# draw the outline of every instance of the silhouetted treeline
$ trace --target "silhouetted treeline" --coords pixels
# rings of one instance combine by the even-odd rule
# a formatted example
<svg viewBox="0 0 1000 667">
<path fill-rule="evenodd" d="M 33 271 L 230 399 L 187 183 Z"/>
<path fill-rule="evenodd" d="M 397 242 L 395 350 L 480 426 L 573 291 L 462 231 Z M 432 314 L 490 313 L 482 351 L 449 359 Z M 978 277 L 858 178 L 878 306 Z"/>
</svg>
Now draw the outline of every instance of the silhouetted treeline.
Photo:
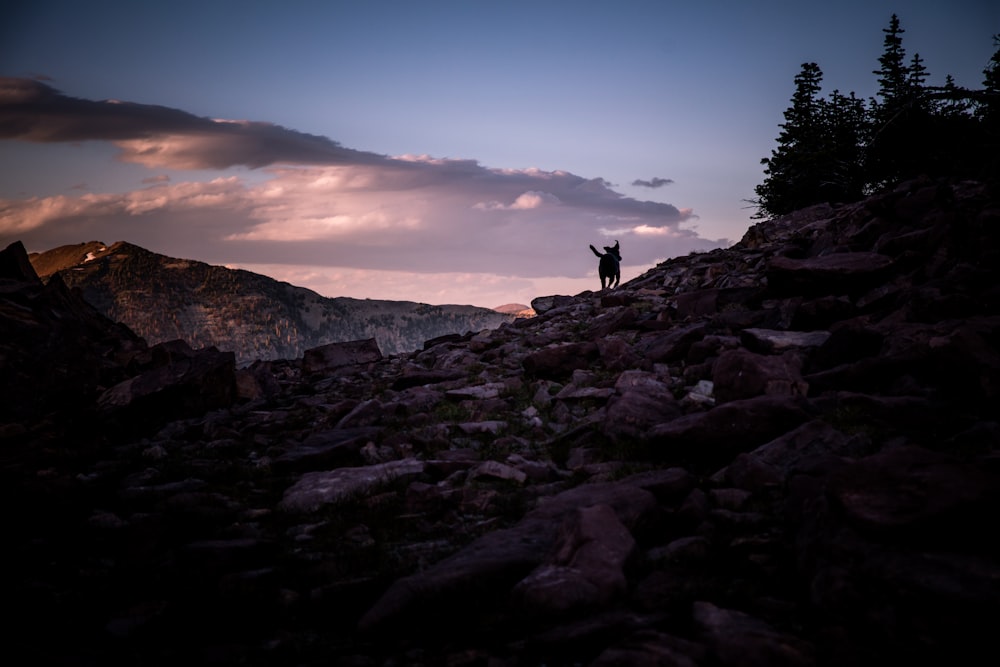
<svg viewBox="0 0 1000 667">
<path fill-rule="evenodd" d="M 794 81 L 796 88 L 771 157 L 762 159 L 766 179 L 755 188 L 757 217 L 777 216 L 820 202 L 853 202 L 918 175 L 970 178 L 992 178 L 1000 172 L 1000 35 L 993 35 L 995 51 L 983 72 L 982 90 L 959 88 L 949 74 L 943 86 L 925 86 L 929 72 L 918 52 L 908 59 L 901 39 L 904 32 L 895 13 L 884 33 L 884 48 L 877 71 L 879 87 L 876 97 L 867 101 L 835 91 L 826 97 L 819 97 L 823 73 L 817 63 L 804 63 Z"/>
</svg>

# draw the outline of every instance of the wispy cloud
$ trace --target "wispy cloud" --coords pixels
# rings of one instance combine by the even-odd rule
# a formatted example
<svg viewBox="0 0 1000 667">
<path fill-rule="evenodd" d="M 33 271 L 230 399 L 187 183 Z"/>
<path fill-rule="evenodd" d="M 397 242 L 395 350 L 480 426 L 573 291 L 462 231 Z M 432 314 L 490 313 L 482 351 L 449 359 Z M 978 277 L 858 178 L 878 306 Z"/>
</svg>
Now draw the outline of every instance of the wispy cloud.
<svg viewBox="0 0 1000 667">
<path fill-rule="evenodd" d="M 655 189 L 674 183 L 672 179 L 657 177 L 655 177 L 649 180 L 637 179 L 632 181 L 631 185 L 639 187 L 643 187 Z"/>
<path fill-rule="evenodd" d="M 207 119 L 166 107 L 111 101 L 93 101 L 67 97 L 42 82 L 24 79 L 0 79 L 0 138 L 36 142 L 110 141 L 119 148 L 122 160 L 158 170 L 219 170 L 217 179 L 181 182 L 161 174 L 143 178 L 144 188 L 124 193 L 97 193 L 0 200 L 0 237 L 20 238 L 31 250 L 87 240 L 126 240 L 166 254 L 216 263 L 277 267 L 294 276 L 294 266 L 309 267 L 312 276 L 326 267 L 326 275 L 392 272 L 403 274 L 481 276 L 485 282 L 505 276 L 527 281 L 553 277 L 582 278 L 595 270 L 587 244 L 603 244 L 611 234 L 620 239 L 627 266 L 639 267 L 672 256 L 721 245 L 680 226 L 695 217 L 693 210 L 623 196 L 602 178 L 586 178 L 564 171 L 488 168 L 473 160 L 409 155 L 392 157 L 346 148 L 335 141 L 266 123 Z M 262 169 L 263 179 L 247 179 L 224 171 L 237 166 Z M 649 188 L 667 184 L 669 179 L 652 179 Z"/>
</svg>

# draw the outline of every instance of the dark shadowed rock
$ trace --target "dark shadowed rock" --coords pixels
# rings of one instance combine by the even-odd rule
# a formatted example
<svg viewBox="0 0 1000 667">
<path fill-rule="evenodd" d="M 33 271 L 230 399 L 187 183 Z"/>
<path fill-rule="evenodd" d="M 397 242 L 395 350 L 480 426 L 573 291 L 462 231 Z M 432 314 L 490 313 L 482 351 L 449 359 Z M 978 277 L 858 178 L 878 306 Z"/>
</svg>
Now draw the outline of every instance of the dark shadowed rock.
<svg viewBox="0 0 1000 667">
<path fill-rule="evenodd" d="M 404 459 L 369 466 L 342 468 L 326 472 L 316 472 L 304 474 L 291 488 L 287 489 L 277 508 L 291 512 L 314 512 L 323 505 L 340 503 L 366 494 L 377 493 L 380 488 L 391 483 L 400 478 L 413 477 L 423 472 L 425 463 L 412 459 Z"/>
<path fill-rule="evenodd" d="M 791 349 L 821 347 L 832 335 L 826 331 L 788 331 L 748 328 L 743 331 L 742 341 L 745 346 L 753 351 L 765 354 L 771 354 L 780 353 Z"/>
<path fill-rule="evenodd" d="M 145 348 L 145 342 L 126 328 L 110 321 L 66 287 L 62 280 L 53 280 L 44 286 L 32 269 L 22 244 L 17 241 L 0 253 L 0 358 L 3 369 L 3 380 L 0 384 L 0 424 L 30 424 L 47 415 L 71 429 L 83 428 L 95 406 L 95 399 L 107 387 L 126 379 L 131 374 L 126 366 Z"/>
<path fill-rule="evenodd" d="M 702 464 L 721 465 L 739 453 L 749 451 L 809 420 L 814 413 L 805 400 L 799 397 L 761 395 L 753 398 L 732 401 L 703 412 L 687 415 L 666 423 L 655 426 L 647 431 L 645 438 L 657 458 L 666 461 L 694 461 Z"/>
<path fill-rule="evenodd" d="M 625 593 L 627 584 L 624 568 L 637 546 L 631 534 L 612 509 L 605 505 L 595 505 L 579 510 L 568 517 L 561 528 L 552 556 L 513 588 L 512 593 L 515 603 L 532 616 L 559 616 L 600 607 Z"/>
<path fill-rule="evenodd" d="M 537 297 L 531 301 L 531 307 L 537 314 L 542 314 L 562 306 L 574 304 L 575 300 L 572 296 L 554 295 L 552 296 L 543 296 Z"/>
<path fill-rule="evenodd" d="M 546 559 L 566 518 L 582 508 L 604 505 L 610 507 L 623 525 L 631 529 L 656 509 L 653 495 L 635 486 L 623 484 L 595 484 L 575 488 L 545 500 L 513 527 L 489 533 L 454 555 L 436 564 L 427 570 L 396 581 L 360 621 L 361 630 L 372 632 L 430 632 L 436 630 L 422 614 L 428 608 L 437 609 L 440 615 L 434 621 L 435 625 L 446 617 L 451 622 L 466 623 L 507 604 L 512 588 Z"/>
<path fill-rule="evenodd" d="M 767 355 L 756 354 L 743 348 L 724 351 L 713 367 L 713 375 L 714 393 L 718 403 L 749 398 L 762 395 L 781 396 L 805 396 L 808 392 L 808 385 L 801 376 L 801 358 L 793 352 Z"/>
<path fill-rule="evenodd" d="M 736 667 L 807 667 L 817 664 L 814 648 L 806 642 L 777 630 L 762 620 L 740 611 L 721 608 L 707 602 L 695 602 L 693 615 L 704 642 L 721 665 Z"/>
<path fill-rule="evenodd" d="M 788 485 L 793 475 L 822 475 L 848 465 L 853 458 L 867 454 L 872 444 L 867 437 L 847 435 L 824 421 L 814 419 L 751 451 L 737 455 L 724 471 L 725 479 L 740 488 L 756 491 Z"/>
<path fill-rule="evenodd" d="M 8 280 L 18 282 L 41 282 L 31 264 L 24 246 L 19 240 L 7 246 L 0 254 L 0 280 Z"/>
<path fill-rule="evenodd" d="M 702 321 L 697 323 L 676 327 L 662 334 L 648 335 L 639 347 L 644 356 L 652 361 L 661 361 L 668 362 L 680 360 L 685 357 L 693 344 L 703 338 L 707 332 L 706 324 Z"/>
<path fill-rule="evenodd" d="M 652 426 L 670 421 L 681 415 L 681 409 L 667 384 L 659 380 L 654 374 L 635 370 L 623 372 L 616 384 L 616 389 L 619 393 L 609 399 L 603 431 L 613 440 L 620 441 L 638 438 Z"/>
<path fill-rule="evenodd" d="M 940 533 L 948 533 L 956 543 L 985 540 L 985 536 L 979 534 L 978 521 L 995 513 L 1000 507 L 1000 476 L 960 462 L 949 456 L 917 447 L 897 447 L 866 457 L 835 475 L 830 486 L 831 497 L 843 510 L 846 516 L 859 530 L 872 532 L 881 539 L 894 534 L 902 534 L 911 540 L 936 542 Z"/>
<path fill-rule="evenodd" d="M 769 291 L 775 294 L 789 294 L 824 295 L 853 294 L 876 284 L 886 275 L 893 259 L 873 252 L 855 252 L 851 253 L 836 253 L 803 259 L 795 259 L 787 257 L 775 257 L 768 264 L 767 275 Z"/>
<path fill-rule="evenodd" d="M 382 359 L 382 354 L 378 347 L 374 338 L 356 341 L 332 343 L 305 351 L 302 360 L 303 372 L 309 374 L 327 372 L 345 366 L 350 366 L 375 362 Z"/>
<path fill-rule="evenodd" d="M 230 406 L 236 399 L 235 355 L 230 352 L 221 352 L 213 348 L 194 351 L 184 345 L 173 347 L 172 351 L 163 355 L 165 363 L 121 382 L 102 393 L 97 402 L 100 409 L 117 421 L 130 426 L 147 428 L 158 423 L 203 414 L 209 410 Z M 155 348 L 151 350 L 153 358 L 159 357 Z M 183 348 L 187 351 L 178 354 Z"/>
<path fill-rule="evenodd" d="M 372 427 L 358 427 L 354 428 L 338 428 L 330 430 L 314 431 L 300 443 L 291 443 L 285 446 L 285 451 L 275 456 L 272 463 L 275 470 L 282 473 L 299 472 L 360 463 L 360 450 L 377 435 L 380 430 Z"/>
<path fill-rule="evenodd" d="M 587 369 L 599 354 L 599 348 L 595 342 L 584 342 L 582 343 L 572 343 L 547 347 L 532 353 L 525 357 L 522 363 L 525 371 L 530 376 L 545 379 L 564 379 L 570 376 L 574 370 Z"/>
</svg>

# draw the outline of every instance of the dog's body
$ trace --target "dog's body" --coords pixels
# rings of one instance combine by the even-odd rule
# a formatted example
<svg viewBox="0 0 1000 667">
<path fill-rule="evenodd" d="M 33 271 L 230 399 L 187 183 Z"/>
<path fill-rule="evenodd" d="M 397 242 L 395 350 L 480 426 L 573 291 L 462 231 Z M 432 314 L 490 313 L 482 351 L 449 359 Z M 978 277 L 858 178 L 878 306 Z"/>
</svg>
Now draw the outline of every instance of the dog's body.
<svg viewBox="0 0 1000 667">
<path fill-rule="evenodd" d="M 592 245 L 589 246 L 595 255 L 600 258 L 599 265 L 599 275 L 601 283 L 601 289 L 617 287 L 620 281 L 620 265 L 621 257 L 620 252 L 619 243 L 616 239 L 616 244 L 612 247 L 604 247 L 605 253 L 601 253 Z"/>
</svg>

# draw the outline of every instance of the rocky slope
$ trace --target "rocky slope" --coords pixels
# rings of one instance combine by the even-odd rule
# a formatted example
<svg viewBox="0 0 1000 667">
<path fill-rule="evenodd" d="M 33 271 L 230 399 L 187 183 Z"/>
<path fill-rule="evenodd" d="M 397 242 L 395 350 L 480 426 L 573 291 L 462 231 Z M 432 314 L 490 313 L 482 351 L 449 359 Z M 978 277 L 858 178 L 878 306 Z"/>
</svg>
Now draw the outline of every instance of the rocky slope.
<svg viewBox="0 0 1000 667">
<path fill-rule="evenodd" d="M 29 255 L 36 272 L 44 281 L 57 272 L 68 286 L 81 288 L 84 298 L 109 318 L 122 322 L 152 344 L 181 338 L 195 348 L 212 346 L 234 352 L 240 366 L 259 360 L 301 357 L 306 349 L 333 342 L 374 337 L 385 354 L 414 351 L 429 338 L 495 327 L 512 320 L 517 314 L 464 305 L 429 305 L 415 302 L 323 297 L 313 291 L 249 272 L 188 260 L 167 257 L 121 241 L 108 246 L 98 241 L 60 247 Z"/>
<path fill-rule="evenodd" d="M 997 189 L 982 184 L 916 181 L 860 204 L 813 209 L 756 225 L 732 248 L 673 259 L 613 291 L 535 299 L 536 317 L 472 334 L 432 340 L 414 353 L 384 356 L 371 339 L 320 347 L 295 358 L 236 368 L 232 354 L 168 344 L 150 347 L 89 309 L 57 280 L 41 285 L 16 244 L 0 255 L 0 348 L 5 376 L 0 415 L 8 653 L 28 650 L 38 664 L 413 665 L 652 665 L 689 666 L 993 664 L 993 629 L 1000 610 L 1000 552 L 991 530 L 999 508 L 1000 287 L 997 278 L 1000 208 Z"/>
</svg>

